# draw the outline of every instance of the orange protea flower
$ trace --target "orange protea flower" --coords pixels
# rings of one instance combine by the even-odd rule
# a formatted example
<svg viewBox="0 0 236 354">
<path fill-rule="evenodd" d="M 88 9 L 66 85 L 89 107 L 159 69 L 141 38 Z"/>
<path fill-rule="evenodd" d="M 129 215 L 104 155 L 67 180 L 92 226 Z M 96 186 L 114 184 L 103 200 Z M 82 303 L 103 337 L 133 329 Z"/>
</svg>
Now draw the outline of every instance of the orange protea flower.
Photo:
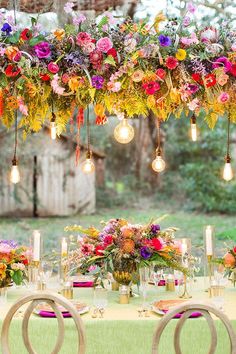
<svg viewBox="0 0 236 354">
<path fill-rule="evenodd" d="M 127 226 L 125 226 L 121 228 L 122 236 L 125 238 L 130 238 L 132 237 L 134 233 L 133 229 Z"/>
<path fill-rule="evenodd" d="M 124 241 L 122 247 L 122 251 L 125 253 L 132 253 L 134 251 L 135 245 L 134 241 L 130 239 L 128 239 Z"/>
<path fill-rule="evenodd" d="M 65 34 L 65 30 L 63 29 L 55 29 L 57 30 L 53 31 L 53 35 L 55 36 L 58 41 L 60 41 L 64 38 Z"/>
<path fill-rule="evenodd" d="M 13 46 L 10 46 L 6 48 L 5 53 L 5 54 L 8 58 L 8 59 L 12 61 L 15 57 L 16 55 L 19 51 L 19 49 L 18 48 Z"/>
</svg>

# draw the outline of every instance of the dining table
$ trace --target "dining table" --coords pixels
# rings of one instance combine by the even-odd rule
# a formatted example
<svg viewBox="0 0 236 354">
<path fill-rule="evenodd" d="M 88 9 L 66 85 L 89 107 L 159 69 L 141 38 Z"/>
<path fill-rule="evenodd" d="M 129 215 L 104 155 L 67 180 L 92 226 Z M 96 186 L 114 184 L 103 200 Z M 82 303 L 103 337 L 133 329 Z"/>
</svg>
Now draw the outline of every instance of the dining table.
<svg viewBox="0 0 236 354">
<path fill-rule="evenodd" d="M 94 317 L 94 289 L 90 287 L 78 287 L 73 289 L 74 299 L 87 304 L 90 310 L 81 316 L 86 331 L 86 354 L 147 354 L 151 353 L 153 335 L 162 316 L 151 310 L 154 301 L 179 298 L 180 292 L 177 285 L 174 291 L 166 291 L 165 286 L 156 286 L 150 283 L 147 288 L 147 302 L 150 306 L 145 314 L 140 311 L 143 303 L 142 292 L 134 286 L 133 291 L 134 296 L 130 298 L 129 304 L 119 304 L 119 291 L 108 290 L 107 294 L 108 302 L 103 318 Z M 210 334 L 208 326 L 203 317 L 187 319 L 181 334 L 181 343 L 183 354 L 206 354 L 210 343 Z M 34 313 L 31 317 L 29 330 L 31 341 L 37 353 L 51 353 L 57 337 L 57 320 L 53 318 L 43 318 Z M 11 354 L 23 354 L 27 352 L 24 346 L 21 334 L 21 324 L 24 313 L 24 309 L 18 311 L 12 322 L 10 334 Z M 65 318 L 65 340 L 60 353 L 65 354 L 72 354 L 77 352 L 77 338 L 75 325 L 71 318 Z M 225 288 L 223 310 L 230 320 L 236 331 L 236 290 L 230 282 Z M 0 304 L 0 330 L 4 318 L 11 305 L 21 297 L 35 290 L 25 286 L 9 288 L 6 304 Z M 192 297 L 189 301 L 202 302 L 212 304 L 204 277 L 196 277 L 189 290 Z M 174 329 L 178 320 L 173 318 L 166 328 L 162 336 L 160 346 L 160 354 L 175 354 L 173 343 Z M 218 319 L 214 318 L 218 335 L 217 354 L 225 354 L 230 352 L 230 346 L 228 336 L 223 324 Z M 49 283 L 48 290 L 57 292 L 61 289 Z"/>
</svg>

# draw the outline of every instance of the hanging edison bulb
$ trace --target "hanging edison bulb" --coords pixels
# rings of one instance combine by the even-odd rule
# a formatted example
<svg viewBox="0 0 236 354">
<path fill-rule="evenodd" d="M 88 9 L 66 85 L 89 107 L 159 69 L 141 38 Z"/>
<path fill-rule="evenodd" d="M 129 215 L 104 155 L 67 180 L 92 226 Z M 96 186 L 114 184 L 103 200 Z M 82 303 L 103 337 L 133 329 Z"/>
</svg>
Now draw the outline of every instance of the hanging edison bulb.
<svg viewBox="0 0 236 354">
<path fill-rule="evenodd" d="M 225 163 L 223 171 L 223 178 L 225 181 L 229 181 L 233 179 L 233 172 L 231 164 L 231 159 L 229 155 L 228 154 L 225 158 Z"/>
<path fill-rule="evenodd" d="M 52 111 L 52 118 L 50 124 L 50 135 L 52 140 L 56 140 L 57 134 L 56 121 L 56 117 L 54 113 Z"/>
<path fill-rule="evenodd" d="M 130 142 L 131 142 L 134 137 L 134 128 L 129 124 L 127 119 L 125 118 L 123 118 L 121 122 L 115 127 L 114 132 L 114 136 L 117 141 L 122 144 L 126 144 Z"/>
<path fill-rule="evenodd" d="M 16 159 L 13 159 L 12 161 L 12 165 L 10 173 L 10 179 L 11 183 L 16 184 L 20 182 L 20 174 L 18 165 Z"/>
<path fill-rule="evenodd" d="M 92 159 L 92 155 L 90 151 L 88 151 L 86 157 L 85 161 L 83 162 L 81 167 L 83 172 L 86 174 L 89 174 L 94 172 L 95 168 L 95 167 L 94 163 Z"/>
<path fill-rule="evenodd" d="M 164 171 L 166 166 L 166 164 L 162 156 L 161 151 L 157 149 L 156 156 L 157 157 L 153 160 L 152 164 L 152 168 L 154 171 L 159 173 Z"/>
<path fill-rule="evenodd" d="M 194 114 L 191 118 L 191 137 L 192 141 L 196 142 L 198 137 L 197 134 L 198 134 L 197 130 L 196 117 Z"/>
</svg>

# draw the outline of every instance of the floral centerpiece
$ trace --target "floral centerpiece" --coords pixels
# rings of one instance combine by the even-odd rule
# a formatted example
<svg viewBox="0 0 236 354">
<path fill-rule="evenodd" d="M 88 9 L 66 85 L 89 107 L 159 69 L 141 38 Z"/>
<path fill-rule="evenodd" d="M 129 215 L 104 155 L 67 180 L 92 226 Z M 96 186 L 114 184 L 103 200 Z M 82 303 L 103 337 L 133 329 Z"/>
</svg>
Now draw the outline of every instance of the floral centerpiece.
<svg viewBox="0 0 236 354">
<path fill-rule="evenodd" d="M 17 285 L 21 285 L 26 277 L 26 265 L 28 264 L 27 253 L 28 252 L 27 248 L 22 246 L 18 246 L 15 241 L 4 240 L 0 240 L 0 288 L 4 288 L 9 286 L 13 281 Z"/>
<path fill-rule="evenodd" d="M 224 258 L 216 259 L 217 263 L 220 263 L 220 270 L 225 270 L 225 274 L 233 283 L 235 287 L 236 281 L 236 247 L 232 247 L 234 248 L 229 248 L 227 252 L 223 257 Z"/>
<path fill-rule="evenodd" d="M 133 277 L 140 267 L 149 266 L 153 264 L 163 268 L 172 268 L 184 272 L 188 271 L 182 265 L 181 252 L 179 248 L 179 244 L 174 240 L 173 235 L 175 228 L 170 228 L 162 231 L 159 224 L 149 223 L 147 225 L 131 224 L 126 220 L 122 219 L 112 219 L 103 225 L 103 229 L 97 229 L 93 227 L 86 229 L 76 225 L 70 227 L 66 227 L 65 231 L 79 231 L 82 235 L 76 255 L 78 263 L 78 267 L 83 272 L 91 271 L 98 277 L 103 278 L 108 272 L 112 273 L 115 280 L 119 283 L 125 285 L 129 285 Z"/>
<path fill-rule="evenodd" d="M 196 25 L 195 8 L 191 3 L 187 7 L 185 15 L 178 19 L 167 18 L 161 13 L 156 16 L 154 23 L 142 21 L 136 23 L 131 20 L 120 17 L 114 18 L 111 12 L 106 12 L 96 19 L 91 20 L 73 10 L 75 4 L 69 0 L 64 9 L 71 17 L 71 23 L 63 28 L 56 28 L 51 32 L 45 31 L 36 18 L 32 18 L 32 25 L 26 28 L 16 25 L 13 18 L 0 16 L 0 116 L 3 123 L 8 127 L 14 123 L 14 114 L 17 109 L 22 113 L 21 126 L 26 134 L 40 129 L 46 118 L 51 119 L 52 103 L 53 103 L 58 133 L 64 130 L 67 122 L 73 123 L 74 112 L 78 112 L 77 120 L 80 124 L 83 120 L 83 109 L 93 103 L 96 116 L 96 124 L 103 125 L 107 120 L 105 112 L 115 114 L 122 113 L 129 117 L 140 115 L 147 116 L 150 110 L 162 120 L 168 119 L 172 113 L 174 117 L 180 117 L 183 111 L 187 117 L 193 114 L 203 116 L 210 127 L 214 127 L 218 118 L 226 112 L 236 113 L 236 31 L 226 22 L 217 27 L 211 26 L 200 28 Z M 231 114 L 231 121 L 236 121 L 236 114 Z"/>
</svg>

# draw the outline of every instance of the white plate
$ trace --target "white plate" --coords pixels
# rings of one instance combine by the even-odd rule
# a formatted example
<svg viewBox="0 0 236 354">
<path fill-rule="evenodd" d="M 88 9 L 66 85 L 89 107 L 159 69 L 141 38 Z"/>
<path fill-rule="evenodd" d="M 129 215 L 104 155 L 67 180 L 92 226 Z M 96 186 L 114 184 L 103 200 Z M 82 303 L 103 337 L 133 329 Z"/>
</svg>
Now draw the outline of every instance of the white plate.
<svg viewBox="0 0 236 354">
<path fill-rule="evenodd" d="M 154 313 L 158 314 L 162 316 L 166 314 L 164 311 L 159 309 L 154 306 L 151 307 L 153 308 L 151 308 L 153 312 L 156 312 Z"/>
<path fill-rule="evenodd" d="M 87 306 L 77 312 L 80 314 L 81 315 L 89 312 L 90 309 L 89 306 Z M 38 315 L 39 315 L 39 314 L 41 311 L 39 309 L 35 309 L 33 312 Z M 44 311 L 42 312 L 54 313 L 53 311 Z"/>
</svg>

